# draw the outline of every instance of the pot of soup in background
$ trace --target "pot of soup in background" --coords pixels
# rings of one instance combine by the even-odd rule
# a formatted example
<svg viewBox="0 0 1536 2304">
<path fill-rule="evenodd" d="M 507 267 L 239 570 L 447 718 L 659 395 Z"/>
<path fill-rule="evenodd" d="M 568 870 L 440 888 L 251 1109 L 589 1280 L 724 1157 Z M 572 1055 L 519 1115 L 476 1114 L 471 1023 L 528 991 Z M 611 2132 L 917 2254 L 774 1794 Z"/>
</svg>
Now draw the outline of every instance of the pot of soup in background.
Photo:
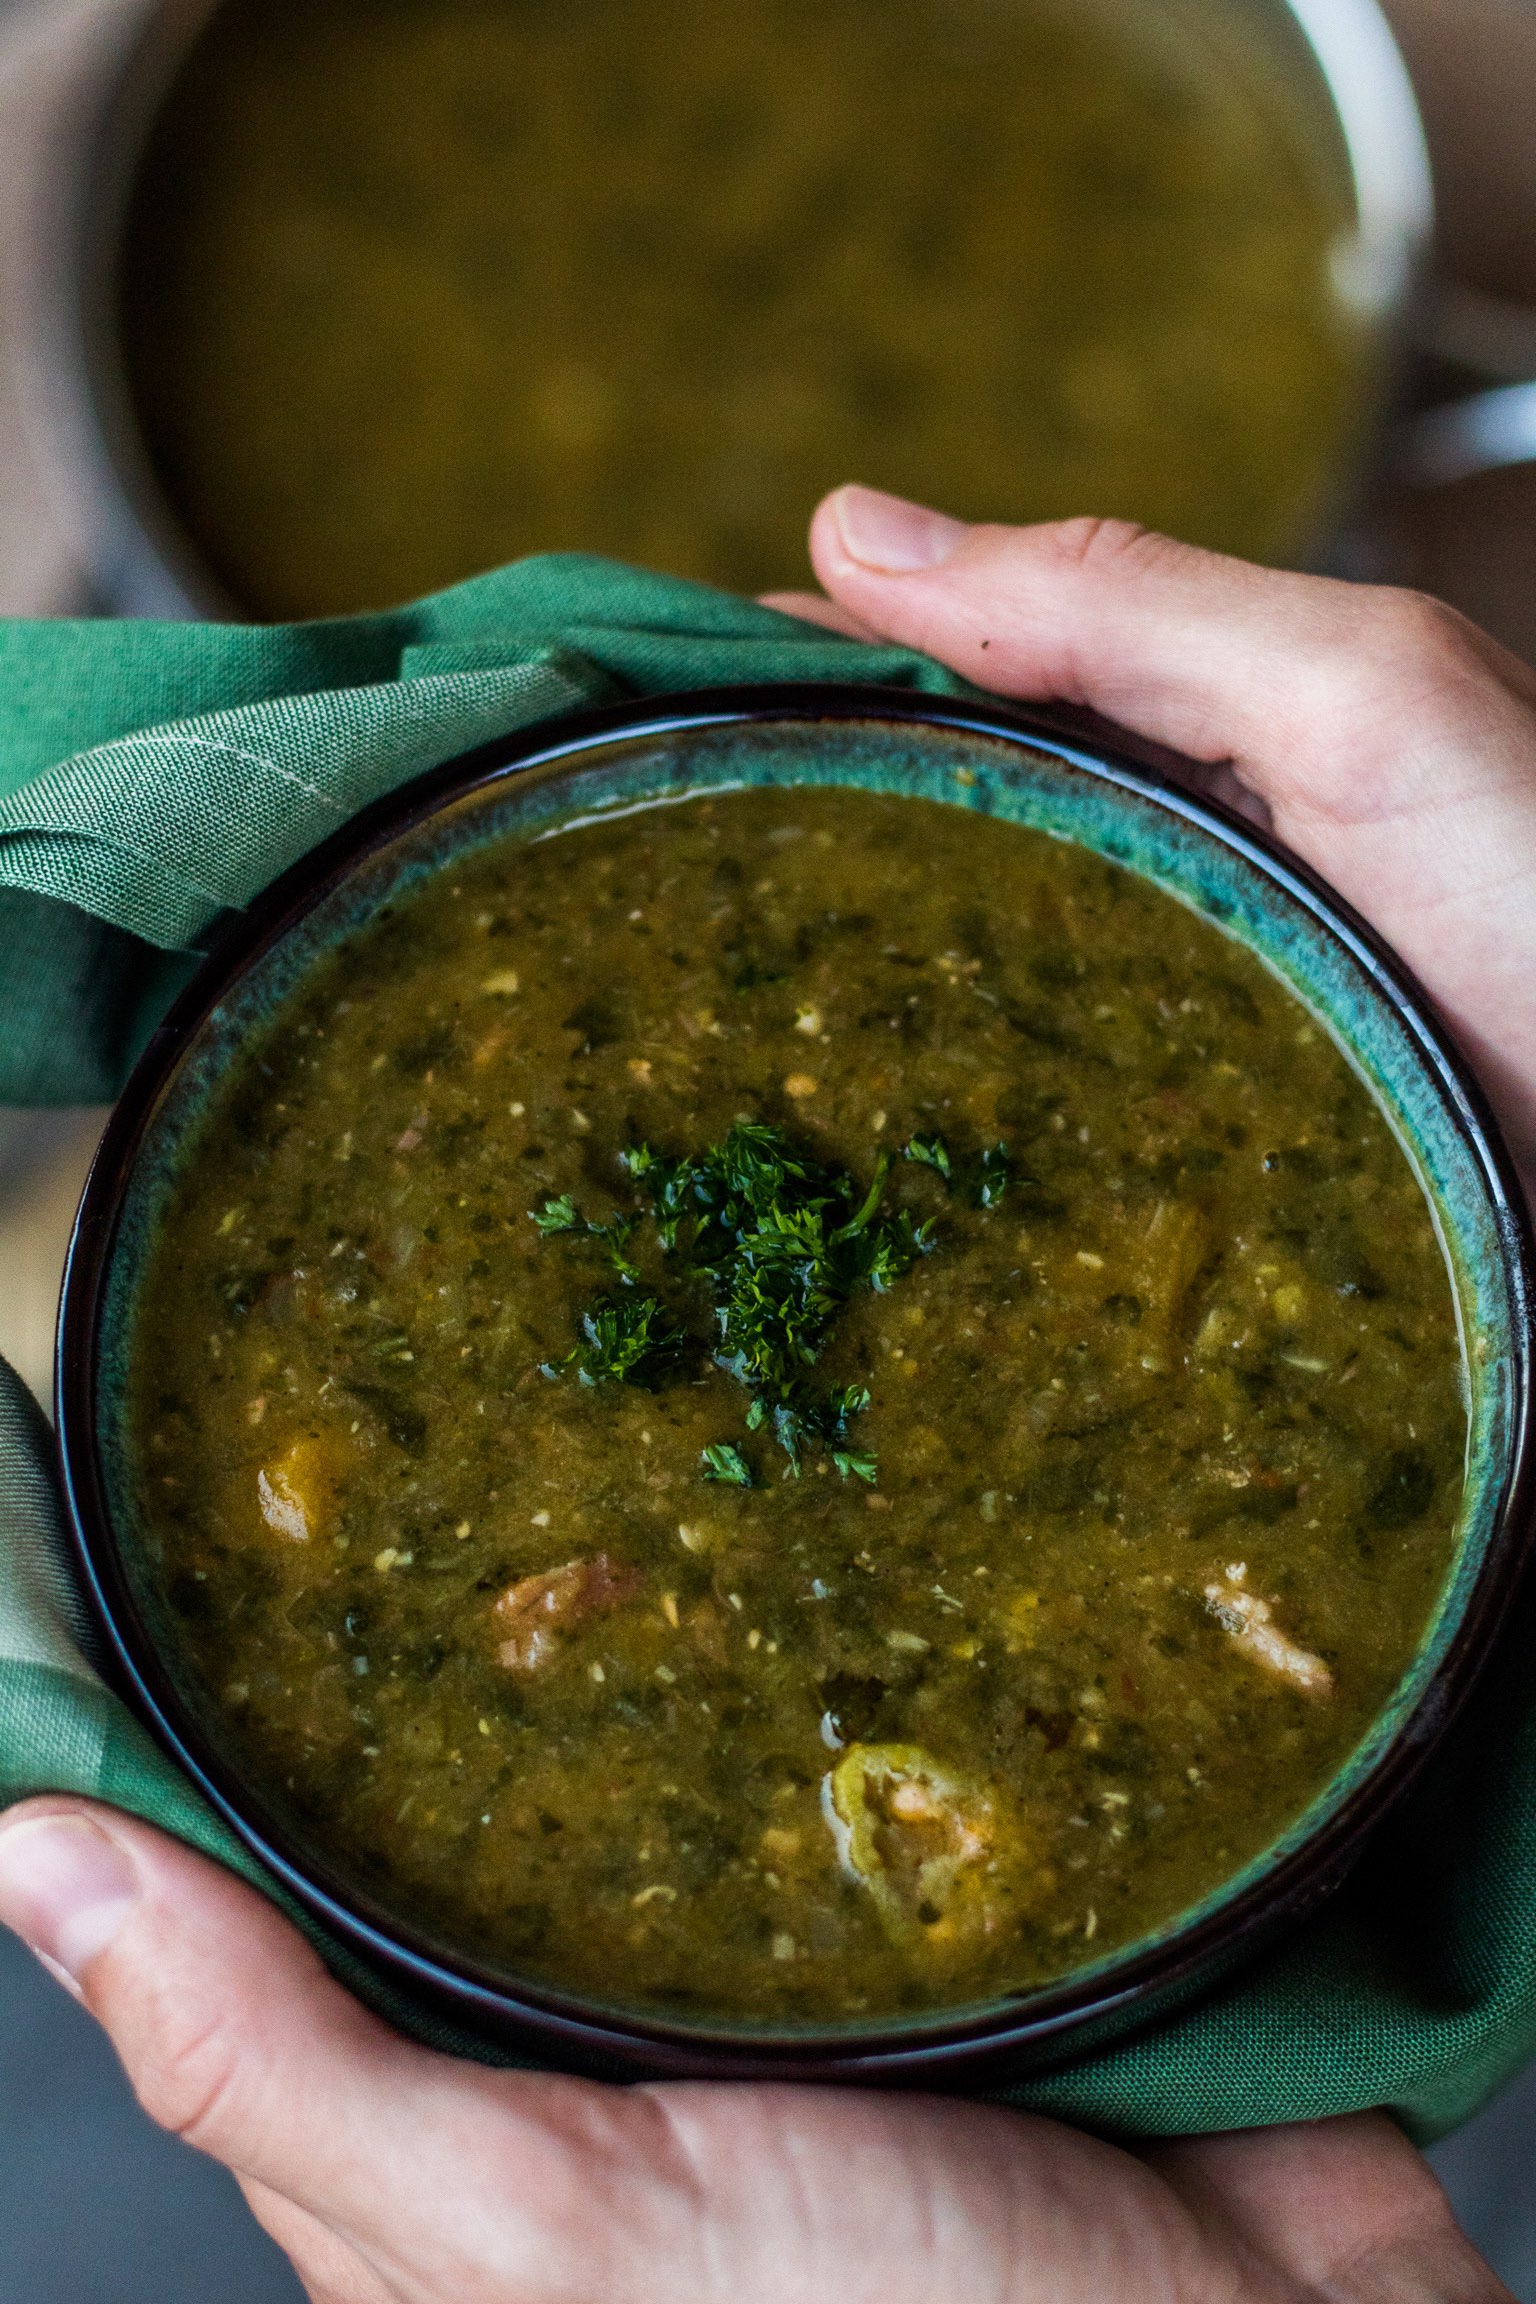
<svg viewBox="0 0 1536 2304">
<path fill-rule="evenodd" d="M 1315 551 L 1347 504 L 1389 385 L 1395 329 L 1431 215 L 1427 162 L 1410 86 L 1375 0 L 727 0 L 589 0 L 577 7 L 467 0 L 181 0 L 153 9 L 117 70 L 78 194 L 79 306 L 64 322 L 75 464 L 97 475 L 93 556 L 104 590 L 121 605 L 288 617 L 345 611 L 413 595 L 531 550 L 587 548 L 748 591 L 803 580 L 805 521 L 820 493 L 850 475 L 972 516 L 1023 520 L 1091 510 L 1137 517 L 1214 546 L 1281 561 Z"/>
<path fill-rule="evenodd" d="M 1475 1087 L 1391 956 L 1302 869 L 1134 751 L 1044 717 L 863 690 L 753 691 L 611 710 L 447 767 L 368 812 L 268 892 L 161 1027 L 109 1128 L 71 1248 L 61 1327 L 59 1421 L 73 1523 L 93 1600 L 142 1716 L 280 1880 L 385 1969 L 499 2037 L 608 2069 L 920 2078 L 971 2062 L 1018 2069 L 1147 2018 L 1247 1956 L 1329 1891 L 1443 1733 L 1497 1628 L 1527 1541 L 1531 1259 L 1520 1195 Z"/>
</svg>

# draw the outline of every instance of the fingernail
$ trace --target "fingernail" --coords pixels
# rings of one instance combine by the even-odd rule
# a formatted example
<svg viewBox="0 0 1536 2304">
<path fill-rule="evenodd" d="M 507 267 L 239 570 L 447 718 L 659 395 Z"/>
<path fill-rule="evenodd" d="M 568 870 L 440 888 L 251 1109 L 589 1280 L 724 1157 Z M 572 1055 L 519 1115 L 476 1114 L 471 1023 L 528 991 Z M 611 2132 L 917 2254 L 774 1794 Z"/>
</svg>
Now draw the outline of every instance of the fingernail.
<svg viewBox="0 0 1536 2304">
<path fill-rule="evenodd" d="M 0 1830 L 0 1921 L 17 1933 L 58 1978 L 77 1991 L 85 1968 L 114 1938 L 138 1898 L 138 1880 L 128 1857 L 95 1823 L 81 1816 L 50 1816 L 23 1820 Z"/>
<path fill-rule="evenodd" d="M 930 509 L 868 487 L 849 485 L 839 490 L 833 500 L 833 510 L 843 547 L 851 559 L 868 568 L 884 573 L 910 573 L 937 567 L 948 561 L 968 532 L 967 524 Z"/>
</svg>

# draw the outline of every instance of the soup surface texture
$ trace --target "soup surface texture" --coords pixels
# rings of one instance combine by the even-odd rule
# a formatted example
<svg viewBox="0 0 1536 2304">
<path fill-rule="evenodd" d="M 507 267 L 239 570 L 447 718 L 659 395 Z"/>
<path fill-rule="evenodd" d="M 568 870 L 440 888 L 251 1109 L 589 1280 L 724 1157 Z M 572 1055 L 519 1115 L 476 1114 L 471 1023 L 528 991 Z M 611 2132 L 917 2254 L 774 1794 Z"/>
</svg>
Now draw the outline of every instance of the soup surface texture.
<svg viewBox="0 0 1536 2304">
<path fill-rule="evenodd" d="M 1279 0 L 631 0 L 224 0 L 172 88 L 137 184 L 119 300 L 134 397 L 152 457 L 182 519 L 226 587 L 263 616 L 317 615 L 405 598 L 532 550 L 584 548 L 749 591 L 804 579 L 806 519 L 822 492 L 852 476 L 982 519 L 1118 513 L 1259 558 L 1296 552 L 1316 533 L 1369 398 L 1375 339 L 1349 289 L 1354 198 L 1328 98 Z"/>
<path fill-rule="evenodd" d="M 969 2004 L 1059 1977 L 1168 1923 L 1266 1847 L 1337 1771 L 1395 1689 L 1445 1578 L 1461 1494 L 1465 1421 L 1451 1284 L 1421 1187 L 1373 1100 L 1327 1034 L 1254 956 L 1147 882 L 1077 846 L 935 801 L 811 787 L 718 791 L 529 839 L 498 833 L 381 903 L 307 972 L 212 1093 L 159 1223 L 136 1304 L 125 1450 L 145 1581 L 199 1711 L 299 1840 L 376 1903 L 493 1970 L 651 2012 L 794 2026 Z"/>
</svg>

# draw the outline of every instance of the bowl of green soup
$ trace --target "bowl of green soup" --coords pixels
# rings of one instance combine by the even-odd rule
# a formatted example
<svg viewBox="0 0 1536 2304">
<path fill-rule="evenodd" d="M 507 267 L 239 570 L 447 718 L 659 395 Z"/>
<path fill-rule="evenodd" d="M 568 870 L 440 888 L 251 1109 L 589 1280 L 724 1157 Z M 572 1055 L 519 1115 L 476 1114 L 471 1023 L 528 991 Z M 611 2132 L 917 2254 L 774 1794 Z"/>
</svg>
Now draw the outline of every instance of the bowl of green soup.
<svg viewBox="0 0 1536 2304">
<path fill-rule="evenodd" d="M 604 2069 L 904 2077 L 1060 2055 L 1208 1983 L 1326 1895 L 1444 1731 L 1494 1635 L 1526 1541 L 1532 1264 L 1518 1188 L 1475 1084 L 1401 967 L 1309 873 L 1130 742 L 1055 717 L 870 690 L 791 687 L 619 707 L 489 747 L 370 808 L 243 915 L 156 1033 L 108 1130 L 72 1243 L 60 1335 L 59 1425 L 80 1563 L 127 1688 L 149 1726 L 267 1867 L 342 1938 L 495 2036 Z"/>
<path fill-rule="evenodd" d="M 1372 0 L 451 0 L 162 0 L 141 10 L 82 146 L 73 189 L 76 287 L 45 423 L 70 417 L 68 468 L 95 474 L 92 556 L 103 588 L 132 609 L 307 618 L 410 598 L 532 550 L 586 549 L 750 592 L 803 581 L 805 524 L 818 497 L 851 476 L 974 519 L 1121 514 L 1217 548 L 1281 561 L 1317 551 L 1345 516 L 1393 377 L 1398 324 L 1431 216 L 1427 162 L 1408 77 Z"/>
</svg>

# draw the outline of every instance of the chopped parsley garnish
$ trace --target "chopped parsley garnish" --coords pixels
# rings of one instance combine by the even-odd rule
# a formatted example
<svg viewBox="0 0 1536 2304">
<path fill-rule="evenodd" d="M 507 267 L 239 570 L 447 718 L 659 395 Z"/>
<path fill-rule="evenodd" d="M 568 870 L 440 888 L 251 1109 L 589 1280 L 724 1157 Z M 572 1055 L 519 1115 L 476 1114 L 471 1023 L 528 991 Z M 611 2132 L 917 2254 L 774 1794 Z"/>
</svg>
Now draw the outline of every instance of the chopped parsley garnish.
<svg viewBox="0 0 1536 2304">
<path fill-rule="evenodd" d="M 935 1134 L 914 1136 L 906 1146 L 904 1156 L 908 1160 L 931 1167 L 938 1172 L 947 1183 L 952 1179 L 952 1165 L 948 1149 L 943 1139 Z"/>
<path fill-rule="evenodd" d="M 958 1173 L 944 1139 L 936 1134 L 913 1136 L 904 1149 L 903 1158 L 935 1170 L 950 1188 L 960 1188 L 973 1204 L 987 1210 L 999 1204 L 1015 1171 L 1006 1144 L 1000 1142 L 984 1149 L 975 1163 Z"/>
<path fill-rule="evenodd" d="M 687 1337 L 657 1296 L 639 1291 L 625 1296 L 605 1299 L 582 1316 L 583 1340 L 559 1363 L 545 1363 L 545 1372 L 553 1377 L 573 1362 L 583 1383 L 594 1386 L 605 1381 L 627 1382 L 653 1390 L 679 1355 Z"/>
<path fill-rule="evenodd" d="M 712 1481 L 749 1488 L 754 1484 L 751 1470 L 738 1449 L 729 1443 L 718 1443 L 706 1446 L 701 1455 L 705 1478 Z"/>
<path fill-rule="evenodd" d="M 569 1193 L 547 1200 L 542 1210 L 529 1211 L 531 1219 L 545 1238 L 578 1233 L 603 1244 L 615 1269 L 628 1286 L 638 1282 L 641 1275 L 626 1254 L 627 1241 L 642 1219 L 636 1214 L 620 1215 L 604 1225 L 582 1218 Z"/>
<path fill-rule="evenodd" d="M 1012 1163 L 1006 1145 L 1001 1142 L 981 1152 L 979 1171 L 974 1188 L 977 1204 L 983 1208 L 992 1208 L 1000 1202 L 1013 1173 Z"/>
<path fill-rule="evenodd" d="M 716 1363 L 748 1391 L 747 1430 L 770 1430 L 795 1474 L 809 1449 L 823 1448 L 842 1477 L 874 1482 L 876 1458 L 847 1445 L 850 1425 L 871 1403 L 864 1385 L 820 1389 L 811 1377 L 838 1314 L 863 1287 L 885 1292 L 933 1248 L 933 1219 L 919 1221 L 908 1208 L 884 1209 L 894 1155 L 882 1152 L 869 1187 L 794 1145 L 772 1125 L 744 1121 L 699 1157 L 668 1157 L 643 1144 L 622 1155 L 622 1166 L 647 1199 L 661 1255 L 707 1293 L 714 1319 L 707 1347 Z M 654 1295 L 638 1289 L 640 1274 L 625 1250 L 641 1216 L 622 1214 L 604 1225 L 587 1221 L 566 1194 L 532 1215 L 543 1235 L 580 1234 L 603 1243 L 631 1295 L 610 1299 L 583 1318 L 586 1341 L 570 1355 L 586 1382 L 610 1380 L 651 1384 L 684 1347 L 685 1334 Z M 739 1486 L 753 1485 L 753 1471 L 737 1446 L 722 1442 L 703 1451 L 705 1478 Z M 968 1196 L 993 1206 L 1007 1179 L 1007 1150 L 1000 1146 L 982 1156 L 982 1184 Z M 904 1155 L 954 1183 L 951 1157 L 941 1137 L 914 1138 Z"/>
</svg>

